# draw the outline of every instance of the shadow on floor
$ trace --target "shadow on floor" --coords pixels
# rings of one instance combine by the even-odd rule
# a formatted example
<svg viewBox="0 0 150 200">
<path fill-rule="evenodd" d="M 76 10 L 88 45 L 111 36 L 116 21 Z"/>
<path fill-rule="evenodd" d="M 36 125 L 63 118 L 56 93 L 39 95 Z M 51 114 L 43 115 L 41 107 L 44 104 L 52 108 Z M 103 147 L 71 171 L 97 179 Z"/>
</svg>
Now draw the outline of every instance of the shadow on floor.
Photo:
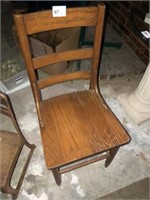
<svg viewBox="0 0 150 200">
<path fill-rule="evenodd" d="M 150 198 L 150 178 L 146 178 L 142 180 L 134 183 L 130 185 L 125 187 L 125 188 L 120 189 L 114 192 L 102 197 L 96 200 L 108 200 L 117 199 L 122 200 L 126 199 L 130 200 L 132 199 L 145 200 L 149 200 Z"/>
</svg>

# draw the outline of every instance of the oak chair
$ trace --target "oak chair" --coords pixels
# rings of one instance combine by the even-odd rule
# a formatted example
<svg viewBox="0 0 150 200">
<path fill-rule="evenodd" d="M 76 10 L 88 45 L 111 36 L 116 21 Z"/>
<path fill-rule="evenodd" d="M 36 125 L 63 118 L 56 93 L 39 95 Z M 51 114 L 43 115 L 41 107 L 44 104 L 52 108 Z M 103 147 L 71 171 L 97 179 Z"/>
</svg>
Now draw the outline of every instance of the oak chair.
<svg viewBox="0 0 150 200">
<path fill-rule="evenodd" d="M 103 99 L 99 89 L 98 80 L 99 65 L 101 49 L 105 7 L 104 5 L 99 5 L 94 7 L 67 8 L 67 17 L 53 17 L 51 10 L 25 14 L 14 14 L 14 19 L 24 58 L 29 76 L 38 114 L 42 141 L 46 164 L 48 169 L 52 170 L 56 182 L 59 186 L 61 183 L 61 174 L 69 171 L 106 158 L 105 165 L 107 167 L 111 163 L 120 146 L 126 144 L 130 141 L 130 137 L 113 113 L 111 111 Z M 31 51 L 28 37 L 35 33 L 62 28 L 75 27 L 84 27 L 87 26 L 95 26 L 94 47 L 92 48 L 86 48 L 64 51 L 66 52 L 57 52 L 38 57 L 33 57 Z M 47 78 L 39 79 L 37 75 L 37 70 L 41 69 L 45 66 L 66 61 L 89 59 L 93 59 L 91 69 L 86 71 L 76 71 L 50 76 Z M 90 79 L 89 90 L 74 92 L 53 97 L 45 100 L 42 95 L 42 89 L 67 81 L 74 81 L 79 79 L 81 80 L 86 79 Z"/>
<path fill-rule="evenodd" d="M 28 143 L 28 142 L 23 135 L 19 127 L 9 96 L 8 96 L 4 93 L 0 91 L 0 112 L 1 114 L 6 116 L 5 120 L 8 118 L 6 117 L 10 118 L 15 129 L 15 131 L 8 131 L 8 127 L 4 130 L 0 130 L 0 181 L 1 179 L 0 184 L 1 192 L 9 194 L 12 194 L 12 199 L 16 199 L 18 195 L 21 186 L 27 169 L 32 155 L 36 145 L 32 145 Z M 16 188 L 15 188 L 11 185 L 12 181 L 12 177 L 15 170 L 16 170 L 16 166 L 21 155 L 21 154 L 23 147 L 27 147 L 29 150 L 29 154 L 28 152 L 27 157 L 22 170 L 22 172 L 20 168 L 20 175 Z"/>
</svg>

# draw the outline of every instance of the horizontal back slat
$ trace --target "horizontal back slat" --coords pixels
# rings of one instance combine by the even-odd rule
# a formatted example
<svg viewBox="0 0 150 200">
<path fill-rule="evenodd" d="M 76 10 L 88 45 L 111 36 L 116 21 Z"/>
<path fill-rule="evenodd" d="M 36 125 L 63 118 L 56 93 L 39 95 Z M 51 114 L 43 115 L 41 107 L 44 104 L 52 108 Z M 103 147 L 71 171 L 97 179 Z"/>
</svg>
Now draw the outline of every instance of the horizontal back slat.
<svg viewBox="0 0 150 200">
<path fill-rule="evenodd" d="M 61 62 L 68 61 L 83 59 L 92 58 L 93 54 L 93 49 L 91 48 L 87 48 L 89 49 L 80 49 L 72 50 L 64 52 L 51 54 L 46 54 L 48 55 L 38 57 L 33 59 L 33 63 L 34 69 L 38 69 L 44 66 Z"/>
<path fill-rule="evenodd" d="M 0 113 L 9 117 L 11 116 L 10 113 L 7 108 L 1 107 L 0 109 Z"/>
<path fill-rule="evenodd" d="M 4 106 L 7 106 L 7 104 L 6 100 L 2 97 L 0 95 L 0 104 Z"/>
<path fill-rule="evenodd" d="M 95 26 L 97 21 L 96 22 L 97 16 L 97 8 L 95 7 L 90 7 L 92 8 L 85 7 L 87 8 L 68 8 L 66 17 L 53 17 L 52 15 L 52 11 L 41 11 L 34 13 L 30 14 L 26 14 L 23 16 L 24 22 L 26 28 L 26 32 L 29 36 L 31 34 L 49 30 L 52 30 L 61 28 L 89 26 Z"/>
<path fill-rule="evenodd" d="M 59 83 L 72 80 L 85 79 L 89 79 L 91 75 L 90 71 L 79 71 L 81 72 L 76 72 L 65 74 L 56 75 L 53 77 L 46 78 L 38 81 L 38 85 L 39 89 L 42 89 L 55 84 L 59 84 Z"/>
</svg>

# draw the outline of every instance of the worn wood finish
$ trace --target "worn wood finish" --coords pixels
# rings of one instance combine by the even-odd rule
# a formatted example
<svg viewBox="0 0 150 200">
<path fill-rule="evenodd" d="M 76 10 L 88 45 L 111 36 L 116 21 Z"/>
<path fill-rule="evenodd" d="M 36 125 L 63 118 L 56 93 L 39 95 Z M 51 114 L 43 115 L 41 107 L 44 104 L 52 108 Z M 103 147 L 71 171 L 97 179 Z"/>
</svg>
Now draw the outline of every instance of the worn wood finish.
<svg viewBox="0 0 150 200">
<path fill-rule="evenodd" d="M 99 5 L 96 7 L 74 8 L 67 9 L 67 17 L 53 18 L 51 15 L 51 11 L 44 11 L 20 15 L 14 15 L 14 19 L 16 24 L 19 38 L 31 83 L 37 109 L 37 112 L 39 119 L 43 148 L 47 167 L 52 170 L 56 182 L 59 186 L 61 183 L 61 174 L 97 161 L 102 159 L 106 159 L 105 167 L 109 165 L 113 159 L 119 147 L 130 142 L 130 137 L 105 102 L 100 94 L 98 79 L 99 65 L 100 59 L 102 38 L 105 7 L 104 5 Z M 27 36 L 30 34 L 60 28 L 73 27 L 75 26 L 95 26 L 94 47 L 92 48 L 82 49 L 58 53 L 48 54 L 48 55 L 35 58 L 31 58 L 31 53 L 25 45 L 25 41 L 27 41 Z M 87 58 L 92 58 L 92 63 L 91 70 L 85 71 L 66 73 L 53 76 L 39 80 L 35 75 L 37 69 L 41 69 L 43 66 L 70 60 L 86 59 Z M 90 79 L 90 85 L 89 90 L 77 92 L 61 95 L 45 100 L 42 99 L 41 90 L 49 86 L 67 81 L 76 80 L 78 79 Z"/>
<path fill-rule="evenodd" d="M 84 49 L 72 50 L 64 52 L 52 54 L 48 54 L 44 56 L 38 57 L 33 59 L 33 63 L 34 69 L 38 69 L 48 65 L 57 63 L 70 60 L 70 61 L 72 60 L 76 60 L 83 59 L 92 58 L 93 54 L 93 49 L 91 48 L 87 49 Z"/>
<path fill-rule="evenodd" d="M 62 174 L 67 172 L 78 168 L 83 167 L 92 163 L 97 162 L 104 159 L 108 157 L 108 153 L 104 153 L 106 154 L 99 155 L 99 154 L 95 156 L 85 158 L 85 159 L 80 161 L 80 159 L 77 163 L 76 161 L 72 163 L 67 165 L 67 167 L 64 167 L 60 169 L 62 170 L 58 171 Z"/>
<path fill-rule="evenodd" d="M 64 82 L 72 80 L 85 79 L 89 79 L 91 75 L 90 71 L 85 71 L 81 72 L 76 72 L 65 74 L 56 75 L 55 77 L 43 78 L 45 79 L 39 80 L 37 84 L 38 84 L 39 89 L 42 89 L 52 85 L 57 84 L 63 82 Z"/>
<path fill-rule="evenodd" d="M 49 169 L 63 165 L 72 161 L 79 160 L 88 156 L 94 155 L 99 152 L 103 152 L 107 149 L 111 149 L 112 148 L 123 144 L 129 142 L 129 138 L 124 129 L 120 125 L 118 121 L 111 112 L 108 107 L 104 107 L 101 103 L 95 91 L 83 91 L 75 93 L 60 96 L 44 101 L 43 110 L 44 115 L 44 119 L 43 123 L 49 127 L 42 127 L 42 139 L 46 161 L 47 165 Z"/>
<path fill-rule="evenodd" d="M 67 9 L 67 16 L 65 17 L 56 18 L 52 16 L 52 14 L 51 10 L 46 11 L 42 11 L 30 14 L 25 14 L 23 15 L 23 19 L 25 26 L 26 33 L 29 35 L 30 34 L 36 33 L 49 30 L 59 29 L 60 27 L 63 28 L 73 27 L 90 26 L 95 26 L 97 22 L 97 8 L 95 7 L 85 7 L 84 9 L 80 8 L 75 8 L 77 9 L 71 8 Z M 37 25 L 38 23 L 38 27 Z"/>
<path fill-rule="evenodd" d="M 28 143 L 28 142 L 23 135 L 20 129 L 15 116 L 10 100 L 8 96 L 2 92 L 0 92 L 0 113 L 5 115 L 11 118 L 13 124 L 16 130 L 16 132 L 11 132 L 7 130 L 0 130 L 0 145 L 1 149 L 0 154 L 0 160 L 1 180 L 0 185 L 1 191 L 5 193 L 12 194 L 13 199 L 16 199 L 18 195 L 21 185 L 27 169 L 29 163 L 34 149 L 35 149 L 35 145 L 32 145 Z M 19 180 L 15 189 L 11 186 L 11 182 L 12 176 L 19 158 L 21 154 L 22 149 L 24 146 L 28 147 L 30 150 L 28 156 L 27 154 L 27 159 L 23 168 L 21 172 Z M 2 111 L 6 110 L 5 111 L 5 112 Z"/>
</svg>

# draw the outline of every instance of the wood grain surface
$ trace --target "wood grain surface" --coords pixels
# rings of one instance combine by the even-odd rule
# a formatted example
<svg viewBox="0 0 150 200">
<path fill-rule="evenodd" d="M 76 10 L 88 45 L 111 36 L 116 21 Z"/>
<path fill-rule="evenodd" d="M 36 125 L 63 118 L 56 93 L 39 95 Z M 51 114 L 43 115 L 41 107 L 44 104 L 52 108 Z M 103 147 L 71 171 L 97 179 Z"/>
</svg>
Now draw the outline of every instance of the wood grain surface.
<svg viewBox="0 0 150 200">
<path fill-rule="evenodd" d="M 47 164 L 48 167 L 51 168 L 83 158 L 106 150 L 127 143 L 130 139 L 126 132 L 122 127 L 118 121 L 111 112 L 109 108 L 103 105 L 100 100 L 95 91 L 82 91 L 76 93 L 59 96 L 45 101 L 43 105 L 44 105 L 43 116 L 45 126 L 41 129 L 42 135 L 43 146 Z"/>
</svg>

